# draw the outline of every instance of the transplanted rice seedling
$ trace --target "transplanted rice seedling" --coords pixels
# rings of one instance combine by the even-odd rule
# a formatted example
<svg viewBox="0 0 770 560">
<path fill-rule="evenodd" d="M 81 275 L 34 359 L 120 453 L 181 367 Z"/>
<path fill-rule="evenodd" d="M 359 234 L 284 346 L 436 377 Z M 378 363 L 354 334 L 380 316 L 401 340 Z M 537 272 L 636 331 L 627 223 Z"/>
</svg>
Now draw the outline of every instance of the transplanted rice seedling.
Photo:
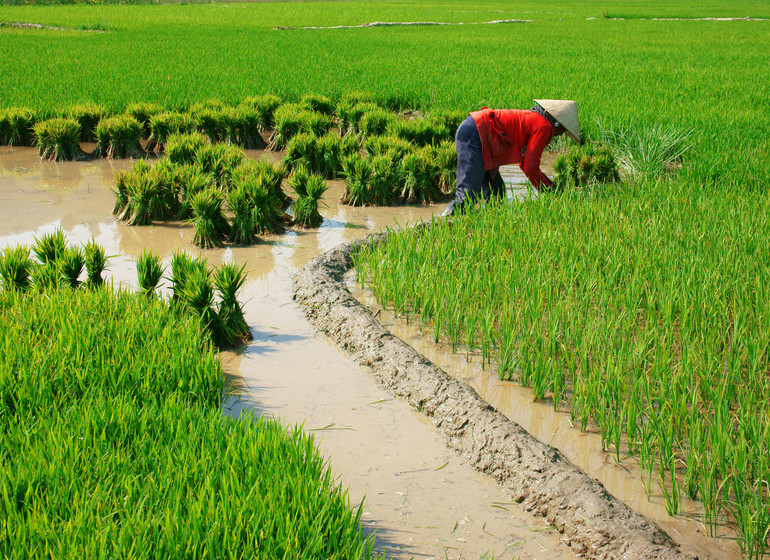
<svg viewBox="0 0 770 560">
<path fill-rule="evenodd" d="M 75 120 L 67 118 L 55 118 L 35 123 L 34 130 L 37 144 L 39 148 L 40 156 L 44 159 L 52 161 L 68 161 L 81 158 L 85 155 L 80 148 L 81 125 Z"/>
<path fill-rule="evenodd" d="M 163 151 L 169 139 L 172 135 L 190 134 L 195 131 L 196 126 L 196 122 L 193 116 L 187 113 L 169 112 L 163 112 L 152 115 L 149 119 L 150 133 L 148 138 L 148 142 L 146 147 L 147 151 L 153 151 L 157 154 Z"/>
<path fill-rule="evenodd" d="M 252 174 L 260 176 L 262 183 L 276 202 L 279 209 L 285 209 L 292 200 L 284 191 L 282 187 L 283 182 L 287 175 L 287 170 L 283 165 L 277 164 L 273 164 L 264 160 L 245 160 L 241 166 L 236 170 L 242 175 L 248 175 Z"/>
<path fill-rule="evenodd" d="M 260 132 L 264 128 L 265 116 L 263 112 L 258 108 L 245 105 L 240 105 L 235 109 L 236 129 L 236 134 L 235 143 L 246 149 L 264 149 L 267 145 Z"/>
<path fill-rule="evenodd" d="M 44 234 L 39 239 L 35 237 L 35 243 L 33 246 L 33 251 L 38 260 L 43 264 L 57 265 L 60 260 L 66 251 L 67 247 L 66 237 L 64 233 L 61 229 L 57 229 L 53 232 Z"/>
<path fill-rule="evenodd" d="M 80 141 L 87 142 L 92 142 L 96 140 L 95 133 L 95 129 L 99 121 L 107 115 L 107 111 L 104 107 L 93 103 L 89 102 L 75 105 L 69 108 L 65 113 L 65 117 L 76 120 L 80 126 Z"/>
<path fill-rule="evenodd" d="M 593 183 L 620 182 L 620 176 L 614 154 L 610 148 L 588 144 L 583 146 L 572 147 L 569 152 L 558 157 L 554 167 L 554 181 L 560 188 L 577 187 Z"/>
<path fill-rule="evenodd" d="M 232 107 L 198 107 L 192 110 L 198 125 L 198 130 L 208 138 L 213 143 L 222 142 L 230 144 L 237 144 L 237 139 L 238 115 L 236 109 Z"/>
<path fill-rule="evenodd" d="M 378 155 L 371 158 L 371 174 L 369 180 L 369 188 L 375 204 L 385 206 L 394 204 L 397 200 L 398 194 L 403 187 L 403 171 L 399 161 L 397 161 L 394 153 L 390 152 L 383 155 Z"/>
<path fill-rule="evenodd" d="M 233 263 L 224 263 L 213 273 L 213 282 L 219 294 L 220 300 L 218 308 L 219 321 L 222 325 L 223 333 L 227 338 L 223 345 L 229 346 L 249 338 L 250 334 L 249 326 L 245 320 L 242 307 L 237 298 L 238 293 L 245 283 L 246 277 L 244 270 L 245 264 L 239 267 Z"/>
<path fill-rule="evenodd" d="M 85 246 L 84 253 L 88 287 L 93 289 L 101 287 L 104 282 L 102 274 L 107 268 L 108 258 L 103 248 L 92 239 Z"/>
<path fill-rule="evenodd" d="M 279 233 L 284 230 L 285 215 L 282 209 L 285 202 L 275 194 L 275 178 L 272 174 L 274 170 L 273 166 L 266 167 L 258 162 L 250 161 L 246 164 L 239 167 L 235 172 L 233 178 L 235 188 L 243 191 L 245 195 L 251 210 L 250 220 L 255 232 L 259 234 L 266 234 Z"/>
<path fill-rule="evenodd" d="M 403 186 L 400 196 L 405 203 L 430 203 L 444 199 L 445 195 L 438 186 L 438 179 L 439 171 L 429 150 L 426 149 L 405 155 L 401 163 L 401 168 L 403 179 Z"/>
<path fill-rule="evenodd" d="M 247 195 L 244 187 L 240 186 L 234 188 L 228 193 L 227 198 L 228 205 L 234 216 L 230 228 L 230 241 L 236 245 L 247 245 L 252 244 L 255 240 L 255 228 L 253 212 L 253 207 Z"/>
<path fill-rule="evenodd" d="M 323 220 L 318 208 L 321 197 L 328 187 L 323 178 L 319 175 L 308 172 L 305 168 L 297 167 L 289 180 L 289 186 L 293 189 L 297 196 L 293 202 L 291 207 L 294 215 L 294 224 L 306 228 L 314 228 L 320 226 Z"/>
<path fill-rule="evenodd" d="M 458 110 L 438 110 L 434 111 L 431 111 L 427 118 L 428 121 L 446 128 L 449 138 L 446 139 L 453 141 L 458 127 L 470 114 L 466 111 Z"/>
<path fill-rule="evenodd" d="M 183 134 L 175 134 L 169 135 L 165 144 L 165 148 L 168 159 L 173 162 L 179 164 L 191 164 L 195 162 L 197 152 L 210 144 L 209 140 L 202 134 L 198 132 Z"/>
<path fill-rule="evenodd" d="M 136 264 L 139 288 L 145 296 L 150 297 L 156 295 L 156 290 L 163 275 L 164 269 L 160 257 L 146 250 L 144 250 L 138 258 Z"/>
<path fill-rule="evenodd" d="M 448 129 L 443 124 L 437 124 L 424 119 L 413 119 L 411 120 L 398 120 L 389 124 L 387 130 L 387 134 L 399 137 L 418 146 L 436 145 L 445 140 L 452 140 L 453 138 Z"/>
<path fill-rule="evenodd" d="M 141 124 L 135 119 L 127 115 L 119 115 L 102 119 L 96 127 L 96 134 L 97 144 L 96 153 L 102 157 L 117 158 L 141 157 L 144 153 L 140 144 L 143 129 Z"/>
<path fill-rule="evenodd" d="M 276 109 L 280 106 L 282 102 L 280 98 L 274 95 L 268 94 L 264 95 L 248 97 L 243 99 L 239 106 L 249 107 L 256 110 L 262 117 L 262 121 L 260 127 L 262 131 L 274 127 L 274 114 Z"/>
<path fill-rule="evenodd" d="M 367 138 L 364 142 L 364 149 L 370 156 L 383 155 L 391 151 L 394 157 L 400 160 L 408 153 L 415 151 L 415 147 L 409 142 L 401 138 L 394 136 L 373 136 Z"/>
<path fill-rule="evenodd" d="M 334 112 L 334 103 L 327 97 L 315 94 L 306 94 L 301 97 L 299 105 L 309 110 L 309 111 L 321 113 L 330 117 Z"/>
<path fill-rule="evenodd" d="M 58 263 L 58 267 L 62 277 L 62 281 L 74 289 L 80 285 L 79 277 L 81 276 L 85 265 L 85 257 L 83 251 L 78 247 L 68 247 L 65 251 Z"/>
<path fill-rule="evenodd" d="M 345 191 L 342 196 L 340 201 L 344 204 L 355 206 L 362 206 L 374 203 L 374 197 L 370 185 L 373 169 L 371 160 L 357 155 L 352 155 L 344 158 L 342 164 L 345 181 Z"/>
<path fill-rule="evenodd" d="M 159 105 L 151 103 L 139 102 L 135 103 L 132 103 L 127 106 L 125 113 L 136 120 L 142 125 L 143 133 L 143 138 L 149 137 L 151 130 L 150 120 L 153 116 L 167 111 L 166 109 Z"/>
<path fill-rule="evenodd" d="M 0 109 L 0 144 L 12 146 L 32 146 L 35 138 L 34 137 L 33 127 L 37 121 L 37 116 L 32 110 L 24 108 L 8 108 L 4 109 Z"/>
<path fill-rule="evenodd" d="M 195 228 L 194 244 L 202 248 L 212 248 L 221 246 L 229 232 L 229 225 L 222 212 L 222 204 L 224 200 L 224 196 L 221 191 L 209 188 L 192 195 L 189 199 L 192 210 L 192 216 L 190 220 Z"/>
<path fill-rule="evenodd" d="M 158 197 L 159 191 L 157 183 L 151 175 L 152 166 L 144 160 L 139 160 L 130 171 L 124 171 L 116 174 L 115 205 L 112 212 L 121 220 L 127 220 L 129 224 L 137 226 L 150 224 L 154 215 L 158 215 Z"/>
<path fill-rule="evenodd" d="M 317 171 L 320 165 L 320 157 L 318 146 L 318 139 L 315 135 L 308 133 L 299 133 L 291 138 L 288 143 L 286 149 L 286 155 L 282 162 L 283 166 L 289 170 L 296 166 L 303 166 L 313 171 Z"/>
<path fill-rule="evenodd" d="M 389 126 L 397 120 L 396 115 L 383 109 L 369 110 L 361 116 L 358 127 L 361 133 L 366 136 L 380 136 L 385 134 Z"/>
<path fill-rule="evenodd" d="M 214 179 L 217 187 L 225 191 L 229 190 L 232 184 L 231 177 L 233 172 L 242 162 L 245 156 L 244 151 L 240 148 L 226 144 L 219 144 L 213 145 L 209 144 L 201 147 L 196 153 L 196 157 L 195 162 L 203 172 L 211 175 Z"/>
<path fill-rule="evenodd" d="M 449 195 L 454 194 L 456 186 L 457 166 L 457 153 L 455 143 L 450 141 L 444 141 L 433 149 L 431 151 L 433 155 L 435 163 L 438 169 L 438 185 L 442 192 Z"/>
<path fill-rule="evenodd" d="M 332 118 L 324 114 L 310 111 L 297 104 L 284 104 L 275 111 L 275 128 L 270 139 L 268 149 L 273 150 L 285 149 L 290 139 L 302 132 L 314 134 L 316 136 L 322 136 L 329 130 L 332 124 Z"/>
<path fill-rule="evenodd" d="M 26 246 L 15 246 L 17 247 L 7 248 L 0 255 L 0 277 L 3 281 L 3 285 L 6 290 L 14 289 L 12 290 L 24 291 L 28 290 L 31 285 L 31 276 L 35 263 L 30 257 L 30 249 Z"/>
</svg>

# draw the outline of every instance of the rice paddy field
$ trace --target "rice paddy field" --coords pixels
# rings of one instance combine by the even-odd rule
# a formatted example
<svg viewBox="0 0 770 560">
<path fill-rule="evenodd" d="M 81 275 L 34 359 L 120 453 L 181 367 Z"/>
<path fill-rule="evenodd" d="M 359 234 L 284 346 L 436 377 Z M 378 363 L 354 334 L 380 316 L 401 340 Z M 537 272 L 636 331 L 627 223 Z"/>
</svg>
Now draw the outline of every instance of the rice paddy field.
<svg viewBox="0 0 770 560">
<path fill-rule="evenodd" d="M 580 428 L 600 431 L 606 450 L 638 459 L 648 488 L 662 488 L 670 514 L 678 514 L 683 497 L 699 500 L 708 526 L 730 523 L 746 558 L 763 558 L 770 529 L 770 318 L 769 282 L 770 192 L 770 1 L 690 2 L 679 1 L 589 2 L 349 2 L 157 4 L 0 4 L 0 123 L 5 109 L 27 108 L 36 120 L 52 118 L 72 136 L 74 107 L 91 102 L 111 116 L 140 101 L 181 113 L 198 103 L 217 101 L 234 105 L 251 96 L 271 94 L 292 102 L 311 92 L 334 100 L 361 91 L 390 109 L 471 111 L 483 106 L 529 108 L 533 98 L 576 99 L 584 137 L 611 147 L 621 165 L 622 181 L 493 205 L 420 231 L 396 230 L 386 242 L 357 255 L 358 275 L 384 305 L 422 322 L 427 333 L 460 353 L 479 356 L 489 370 L 532 388 L 533 396 L 569 413 Z M 101 292 L 39 298 L 4 289 L 0 294 L 3 347 L 3 442 L 1 551 L 12 558 L 19 542 L 39 556 L 92 555 L 110 542 L 112 556 L 138 556 L 153 548 L 175 556 L 228 555 L 264 542 L 264 557 L 289 557 L 303 549 L 308 557 L 357 558 L 370 553 L 353 514 L 308 438 L 272 423 L 221 419 L 221 370 L 194 323 L 170 323 L 169 311 L 150 300 Z M 138 336 L 147 338 L 166 378 L 144 379 L 130 348 Z M 288 515 L 281 500 L 293 492 L 329 499 Z M 271 488 L 278 453 L 293 465 L 288 488 Z M 271 536 L 250 534 L 249 514 L 271 511 Z M 354 26 L 377 21 L 459 24 L 303 30 L 299 27 Z M 318 539 L 313 517 L 319 510 L 343 537 Z M 81 350 L 103 336 L 128 342 L 87 357 Z M 89 460 L 71 454 L 75 436 L 94 440 Z M 172 448 L 190 458 L 191 469 L 183 475 L 170 468 Z M 191 526 L 175 527 L 168 513 L 183 507 Z M 72 493 L 46 493 L 53 476 Z M 98 333 L 86 319 L 96 314 L 107 318 Z M 199 372 L 200 390 L 189 390 L 189 372 Z M 137 377 L 104 374 L 118 364 Z M 237 489 L 264 487 L 259 501 Z M 110 489 L 100 482 L 107 471 L 117 473 Z M 212 457 L 228 457 L 229 468 L 212 464 Z M 135 425 L 150 430 L 137 441 Z M 219 500 L 222 487 L 235 503 Z M 227 527 L 210 524 L 225 515 Z"/>
</svg>

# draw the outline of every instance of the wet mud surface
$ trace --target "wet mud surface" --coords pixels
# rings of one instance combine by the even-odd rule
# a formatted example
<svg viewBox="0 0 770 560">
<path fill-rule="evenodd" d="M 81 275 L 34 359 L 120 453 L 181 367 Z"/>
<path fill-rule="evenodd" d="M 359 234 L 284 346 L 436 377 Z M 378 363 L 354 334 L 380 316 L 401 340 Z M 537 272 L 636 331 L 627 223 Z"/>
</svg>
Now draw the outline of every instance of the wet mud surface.
<svg viewBox="0 0 770 560">
<path fill-rule="evenodd" d="M 477 558 L 568 559 L 577 557 L 546 522 L 526 512 L 490 478 L 475 471 L 467 459 L 454 453 L 429 421 L 378 384 L 368 373 L 315 332 L 292 297 L 291 276 L 312 258 L 339 245 L 389 227 L 426 220 L 443 210 L 443 206 L 380 208 L 352 208 L 337 205 L 342 183 L 332 182 L 321 212 L 326 219 L 319 230 L 290 230 L 282 235 L 264 237 L 257 246 L 200 251 L 192 245 L 193 229 L 183 222 L 132 228 L 116 221 L 110 214 L 113 204 L 114 172 L 132 166 L 132 160 L 97 160 L 86 162 L 41 162 L 35 149 L 0 147 L 0 250 L 12 245 L 34 243 L 34 238 L 61 226 L 71 243 L 86 243 L 93 236 L 112 257 L 106 277 L 114 286 L 132 289 L 136 286 L 135 259 L 146 249 L 160 255 L 167 265 L 174 250 L 204 255 L 212 266 L 228 261 L 246 264 L 248 279 L 241 296 L 254 339 L 248 346 L 221 353 L 230 392 L 223 406 L 225 414 L 237 415 L 245 410 L 280 419 L 288 426 L 303 426 L 314 438 L 355 505 L 364 500 L 363 525 L 367 532 L 376 531 L 377 549 L 394 558 Z M 278 158 L 277 153 L 247 152 L 253 158 Z"/>
</svg>

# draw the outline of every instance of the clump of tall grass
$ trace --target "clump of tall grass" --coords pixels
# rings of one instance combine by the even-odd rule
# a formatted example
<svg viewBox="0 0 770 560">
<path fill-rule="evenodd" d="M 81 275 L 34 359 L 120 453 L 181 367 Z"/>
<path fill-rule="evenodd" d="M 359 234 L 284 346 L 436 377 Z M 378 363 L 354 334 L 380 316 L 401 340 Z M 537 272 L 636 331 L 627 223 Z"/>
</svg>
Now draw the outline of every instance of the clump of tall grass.
<svg viewBox="0 0 770 560">
<path fill-rule="evenodd" d="M 163 275 L 164 269 L 160 257 L 145 249 L 137 259 L 136 264 L 139 288 L 145 296 L 150 297 L 156 294 L 156 290 Z"/>
<path fill-rule="evenodd" d="M 157 154 L 164 151 L 167 142 L 172 135 L 190 134 L 195 131 L 196 126 L 196 122 L 192 115 L 187 113 L 169 112 L 161 112 L 153 115 L 149 117 L 149 122 L 150 132 L 146 149 L 148 151 L 153 151 Z"/>
<path fill-rule="evenodd" d="M 167 137 L 165 148 L 168 159 L 173 162 L 179 164 L 191 164 L 195 162 L 197 152 L 210 144 L 209 140 L 202 134 L 197 132 L 182 134 L 172 134 Z"/>
<path fill-rule="evenodd" d="M 80 148 L 81 126 L 76 120 L 69 118 L 52 118 L 35 124 L 34 131 L 41 158 L 51 161 L 69 161 L 82 158 L 84 154 Z"/>
<path fill-rule="evenodd" d="M 147 138 L 151 131 L 150 121 L 153 116 L 161 113 L 168 112 L 165 108 L 157 104 L 144 102 L 136 102 L 128 105 L 125 111 L 125 114 L 133 118 L 141 124 L 143 132 L 143 138 Z"/>
<path fill-rule="evenodd" d="M 84 142 L 92 142 L 96 140 L 95 133 L 95 129 L 99 121 L 108 114 L 106 109 L 103 106 L 90 102 L 75 105 L 66 110 L 64 117 L 76 120 L 80 126 L 80 140 Z"/>
<path fill-rule="evenodd" d="M 599 124 L 599 137 L 601 142 L 610 146 L 617 156 L 620 167 L 626 176 L 630 178 L 652 178 L 657 177 L 681 164 L 682 157 L 690 150 L 693 144 L 693 131 L 665 125 L 655 125 L 647 127 L 629 126 L 614 128 L 604 128 Z"/>
<path fill-rule="evenodd" d="M 609 147 L 586 144 L 587 145 L 571 147 L 568 152 L 557 157 L 554 167 L 554 181 L 559 188 L 576 187 L 594 183 L 608 183 L 620 181 L 618 166 L 613 152 Z"/>
<path fill-rule="evenodd" d="M 7 248 L 0 255 L 0 277 L 6 290 L 11 290 L 25 291 L 29 289 L 31 285 L 31 276 L 35 263 L 30 257 L 30 249 L 26 246 L 15 246 L 17 247 Z"/>
<path fill-rule="evenodd" d="M 12 146 L 32 146 L 35 138 L 33 128 L 37 120 L 37 116 L 35 112 L 29 109 L 23 108 L 8 108 L 4 109 L 0 109 L 0 144 Z"/>
<path fill-rule="evenodd" d="M 102 157 L 113 158 L 126 158 L 141 157 L 144 153 L 140 143 L 142 136 L 142 125 L 135 119 L 127 115 L 119 115 L 102 119 L 96 127 L 96 134 L 97 144 L 96 153 Z"/>
<path fill-rule="evenodd" d="M 314 228 L 320 226 L 323 220 L 318 208 L 321 198 L 328 187 L 323 178 L 319 175 L 311 173 L 302 167 L 297 167 L 289 180 L 289 185 L 297 195 L 291 206 L 295 225 L 306 228 Z"/>
<path fill-rule="evenodd" d="M 189 198 L 192 214 L 191 221 L 195 227 L 194 243 L 201 248 L 212 248 L 221 246 L 229 232 L 229 225 L 222 212 L 222 204 L 224 200 L 224 196 L 221 191 L 209 188 L 194 194 Z"/>
</svg>

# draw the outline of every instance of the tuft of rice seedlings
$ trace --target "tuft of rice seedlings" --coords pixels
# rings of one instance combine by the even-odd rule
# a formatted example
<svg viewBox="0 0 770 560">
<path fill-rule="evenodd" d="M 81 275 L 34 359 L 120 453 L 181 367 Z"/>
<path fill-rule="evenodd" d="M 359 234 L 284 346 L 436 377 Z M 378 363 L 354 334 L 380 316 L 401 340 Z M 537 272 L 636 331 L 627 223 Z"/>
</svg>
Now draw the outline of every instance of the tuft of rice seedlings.
<svg viewBox="0 0 770 560">
<path fill-rule="evenodd" d="M 430 113 L 427 118 L 429 122 L 445 127 L 449 136 L 447 140 L 453 141 L 458 127 L 469 115 L 468 111 L 456 110 L 438 110 Z"/>
<path fill-rule="evenodd" d="M 334 104 L 329 98 L 321 95 L 313 94 L 306 94 L 301 97 L 299 105 L 309 110 L 309 111 L 321 113 L 330 117 L 334 112 Z"/>
<path fill-rule="evenodd" d="M 383 206 L 387 206 L 396 203 L 400 189 L 402 188 L 403 180 L 402 168 L 395 158 L 393 153 L 389 152 L 387 154 L 375 156 L 370 159 L 372 171 L 369 180 L 369 190 L 375 204 Z"/>
<path fill-rule="evenodd" d="M 222 245 L 229 231 L 229 225 L 222 212 L 222 205 L 224 197 L 221 191 L 209 188 L 194 194 L 189 199 L 193 216 L 190 220 L 193 224 L 195 229 L 194 244 L 203 249 L 218 247 Z"/>
<path fill-rule="evenodd" d="M 438 185 L 442 192 L 449 195 L 454 194 L 456 186 L 457 164 L 457 153 L 455 143 L 450 141 L 444 141 L 433 150 L 435 155 L 435 163 L 438 169 Z"/>
<path fill-rule="evenodd" d="M 610 148 L 588 144 L 583 146 L 574 146 L 565 154 L 560 155 L 557 159 L 554 166 L 554 181 L 558 188 L 571 188 L 597 183 L 612 183 L 620 180 L 617 162 Z"/>
<path fill-rule="evenodd" d="M 370 182 L 373 170 L 371 160 L 357 155 L 346 156 L 342 161 L 342 173 L 345 178 L 345 191 L 342 196 L 340 201 L 344 204 L 355 206 L 361 206 L 372 204 L 374 200 L 370 186 Z"/>
<path fill-rule="evenodd" d="M 326 134 L 332 126 L 333 122 L 332 118 L 326 114 L 315 112 L 308 112 L 304 114 L 304 119 L 302 123 L 302 130 L 313 134 L 320 137 Z"/>
<path fill-rule="evenodd" d="M 135 119 L 127 114 L 101 119 L 96 128 L 97 147 L 96 152 L 99 156 L 110 158 L 118 158 L 141 157 L 144 153 L 140 144 L 142 136 L 142 125 Z"/>
<path fill-rule="evenodd" d="M 424 119 L 415 119 L 411 120 L 398 120 L 389 124 L 386 133 L 395 136 L 419 146 L 437 145 L 443 141 L 452 139 L 447 128 L 443 125 L 434 123 Z"/>
<path fill-rule="evenodd" d="M 35 140 L 33 128 L 37 120 L 37 115 L 32 110 L 24 108 L 8 108 L 0 110 L 0 144 L 12 146 L 32 146 Z"/>
<path fill-rule="evenodd" d="M 407 154 L 415 150 L 414 146 L 407 141 L 399 137 L 385 135 L 387 136 L 374 136 L 366 138 L 364 142 L 364 149 L 370 156 L 383 155 L 389 152 L 393 153 L 396 158 L 400 160 Z"/>
<path fill-rule="evenodd" d="M 342 138 L 335 134 L 329 133 L 321 138 L 317 144 L 319 154 L 318 167 L 318 172 L 327 179 L 336 179 L 342 170 L 342 161 L 345 157 L 358 154 L 359 147 L 358 140 L 353 136 L 349 136 Z"/>
<path fill-rule="evenodd" d="M 221 341 L 226 347 L 250 338 L 250 330 L 243 313 L 243 309 L 237 298 L 237 294 L 246 282 L 245 265 L 239 267 L 234 263 L 225 263 L 213 271 L 213 283 L 219 295 L 220 301 L 218 309 L 219 322 L 222 327 L 222 334 L 228 338 Z"/>
<path fill-rule="evenodd" d="M 115 173 L 116 188 L 113 192 L 115 201 L 112 214 L 116 216 L 122 216 L 128 204 L 128 186 L 134 172 L 131 170 L 122 170 Z"/>
<path fill-rule="evenodd" d="M 247 198 L 251 211 L 251 221 L 257 234 L 265 234 L 280 233 L 284 228 L 284 214 L 282 210 L 285 202 L 275 194 L 276 179 L 274 167 L 264 162 L 256 162 L 250 161 L 237 169 L 233 177 L 235 188 L 243 190 Z M 280 189 L 280 181 L 278 181 L 278 189 Z"/>
<path fill-rule="evenodd" d="M 84 154 L 80 148 L 81 125 L 76 120 L 69 118 L 54 118 L 39 122 L 34 127 L 34 132 L 41 157 L 46 160 L 53 161 L 69 161 L 81 158 Z"/>
<path fill-rule="evenodd" d="M 34 261 L 30 257 L 30 251 L 28 246 L 17 246 L 12 248 L 6 248 L 0 255 L 0 277 L 3 281 L 3 286 L 7 290 L 27 291 L 31 285 L 31 275 L 35 265 Z"/>
<path fill-rule="evenodd" d="M 281 163 L 286 169 L 291 170 L 297 166 L 303 166 L 313 171 L 317 171 L 319 167 L 318 139 L 314 134 L 303 132 L 292 137 L 289 141 L 286 148 L 286 155 Z"/>
<path fill-rule="evenodd" d="M 156 189 L 156 198 L 152 205 L 151 219 L 162 221 L 172 219 L 179 214 L 181 204 L 180 199 L 183 189 L 183 181 L 186 179 L 182 177 L 185 166 L 174 163 L 167 159 L 161 159 L 152 167 L 147 176 L 147 180 L 153 183 Z"/>
<path fill-rule="evenodd" d="M 172 303 L 180 303 L 182 299 L 187 277 L 193 268 L 201 268 L 204 272 L 207 270 L 205 259 L 201 258 L 194 259 L 192 256 L 184 252 L 177 251 L 172 254 L 171 261 L 171 267 L 172 273 L 170 277 L 172 293 Z"/>
<path fill-rule="evenodd" d="M 72 288 L 76 289 L 80 284 L 79 278 L 83 271 L 85 264 L 85 257 L 83 251 L 78 247 L 69 247 L 64 253 L 58 262 L 58 267 L 63 281 Z"/>
<path fill-rule="evenodd" d="M 155 115 L 162 113 L 167 111 L 162 106 L 152 103 L 139 102 L 129 104 L 124 113 L 133 118 L 142 125 L 143 133 L 143 138 L 147 138 L 150 134 L 151 130 L 150 120 Z"/>
<path fill-rule="evenodd" d="M 152 167 L 142 160 L 134 166 L 133 172 L 128 176 L 126 181 L 127 203 L 119 219 L 127 220 L 130 226 L 141 226 L 151 224 L 153 216 L 160 214 L 158 197 L 159 191 L 158 185 L 151 173 Z"/>
<path fill-rule="evenodd" d="M 203 107 L 195 110 L 194 114 L 197 122 L 199 132 L 203 133 L 212 143 L 223 142 L 221 143 L 233 144 L 237 144 L 238 112 L 235 108 L 229 107 Z"/>
<path fill-rule="evenodd" d="M 176 218 L 182 220 L 188 220 L 192 215 L 192 208 L 190 202 L 190 198 L 195 194 L 216 185 L 211 175 L 203 172 L 198 165 L 181 165 L 178 169 L 178 173 L 176 179 L 178 182 L 180 203 Z"/>
<path fill-rule="evenodd" d="M 344 135 L 349 134 L 357 134 L 359 131 L 359 123 L 362 117 L 366 113 L 381 110 L 381 107 L 371 100 L 363 100 L 366 96 L 359 98 L 355 96 L 346 97 L 344 96 L 337 105 L 335 110 L 339 121 L 340 133 Z"/>
<path fill-rule="evenodd" d="M 397 120 L 396 115 L 380 108 L 366 112 L 361 116 L 358 127 L 360 132 L 365 136 L 380 136 L 385 134 L 389 126 Z"/>
<path fill-rule="evenodd" d="M 164 269 L 160 257 L 145 249 L 137 259 L 136 264 L 138 283 L 140 289 L 145 296 L 150 297 L 156 294 L 155 290 L 158 286 L 163 275 Z"/>
<path fill-rule="evenodd" d="M 84 249 L 85 265 L 87 276 L 87 283 L 88 287 L 94 289 L 102 286 L 104 282 L 102 274 L 107 268 L 108 258 L 103 248 L 93 239 L 86 244 Z"/>
<path fill-rule="evenodd" d="M 260 126 L 261 131 L 274 127 L 274 114 L 277 108 L 281 105 L 282 101 L 279 97 L 269 94 L 248 97 L 243 99 L 239 105 L 240 106 L 253 108 L 262 115 L 262 122 Z"/>
<path fill-rule="evenodd" d="M 196 126 L 196 122 L 192 115 L 186 113 L 170 112 L 163 112 L 153 115 L 149 118 L 150 132 L 146 149 L 157 154 L 163 151 L 171 135 L 189 134 L 195 131 Z"/>
<path fill-rule="evenodd" d="M 48 293 L 61 287 L 62 275 L 57 265 L 53 263 L 46 263 L 44 264 L 39 264 L 32 269 L 32 282 L 35 292 L 42 293 Z"/>
<path fill-rule="evenodd" d="M 173 162 L 179 164 L 193 164 L 196 160 L 196 155 L 199 150 L 210 144 L 209 140 L 202 134 L 198 132 L 192 132 L 181 134 L 172 134 L 168 136 L 165 145 L 165 149 L 168 159 Z"/>
<path fill-rule="evenodd" d="M 196 152 L 196 163 L 204 173 L 208 173 L 213 177 L 217 187 L 225 191 L 230 189 L 232 182 L 231 178 L 233 172 L 242 162 L 245 155 L 242 149 L 235 146 L 231 146 L 227 144 L 219 144 L 213 145 L 209 144 L 202 147 Z"/>
<path fill-rule="evenodd" d="M 289 186 L 293 189 L 297 196 L 293 202 L 291 207 L 294 215 L 294 224 L 305 228 L 314 228 L 320 226 L 323 220 L 318 208 L 321 197 L 328 187 L 323 178 L 319 175 L 311 173 L 304 168 L 297 167 L 289 180 Z"/>
<path fill-rule="evenodd" d="M 230 228 L 230 233 L 229 238 L 230 242 L 236 245 L 251 245 L 256 239 L 254 234 L 255 230 L 253 207 L 249 199 L 243 186 L 239 186 L 230 191 L 227 196 L 228 205 L 234 216 Z"/>
<path fill-rule="evenodd" d="M 59 261 L 66 251 L 67 246 L 66 237 L 62 229 L 58 228 L 53 232 L 44 234 L 41 238 L 34 237 L 35 243 L 33 246 L 33 251 L 38 260 L 45 265 L 57 265 Z"/>
<path fill-rule="evenodd" d="M 307 111 L 297 104 L 288 103 L 276 108 L 274 115 L 274 129 L 269 141 L 267 149 L 276 151 L 285 149 L 289 141 L 296 135 L 303 131 L 303 124 Z"/>
<path fill-rule="evenodd" d="M 221 339 L 219 318 L 214 307 L 214 291 L 209 273 L 205 266 L 195 266 L 191 263 L 185 268 L 183 284 L 180 288 L 180 296 L 179 303 L 186 309 L 192 312 L 199 320 L 203 328 L 209 331 L 216 344 Z"/>
<path fill-rule="evenodd" d="M 76 120 L 80 126 L 80 141 L 87 142 L 92 142 L 96 140 L 95 133 L 95 129 L 99 121 L 108 114 L 106 109 L 103 106 L 90 102 L 73 105 L 65 113 L 65 117 Z"/>
<path fill-rule="evenodd" d="M 260 132 L 264 127 L 265 116 L 263 112 L 258 108 L 243 105 L 239 105 L 235 110 L 235 118 L 236 130 L 235 143 L 246 149 L 264 149 L 267 145 Z"/>
<path fill-rule="evenodd" d="M 401 163 L 403 178 L 403 187 L 399 197 L 407 204 L 420 203 L 429 203 L 442 200 L 444 196 L 438 186 L 438 170 L 429 152 L 422 150 L 405 155 Z"/>
</svg>

